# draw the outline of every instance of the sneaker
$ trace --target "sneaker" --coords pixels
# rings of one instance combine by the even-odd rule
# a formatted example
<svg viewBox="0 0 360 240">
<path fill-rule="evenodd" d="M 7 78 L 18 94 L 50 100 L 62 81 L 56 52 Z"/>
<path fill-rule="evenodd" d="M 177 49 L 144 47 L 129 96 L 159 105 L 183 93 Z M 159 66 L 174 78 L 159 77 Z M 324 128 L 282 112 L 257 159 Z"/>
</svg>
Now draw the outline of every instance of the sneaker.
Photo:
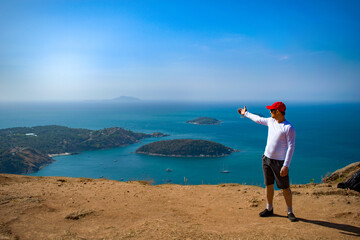
<svg viewBox="0 0 360 240">
<path fill-rule="evenodd" d="M 268 209 L 266 209 L 260 213 L 259 214 L 260 217 L 268 217 L 273 215 L 273 208 L 270 212 Z"/>
<path fill-rule="evenodd" d="M 293 222 L 297 221 L 297 219 L 293 213 L 289 213 L 288 215 L 288 219 L 292 222 Z"/>
</svg>

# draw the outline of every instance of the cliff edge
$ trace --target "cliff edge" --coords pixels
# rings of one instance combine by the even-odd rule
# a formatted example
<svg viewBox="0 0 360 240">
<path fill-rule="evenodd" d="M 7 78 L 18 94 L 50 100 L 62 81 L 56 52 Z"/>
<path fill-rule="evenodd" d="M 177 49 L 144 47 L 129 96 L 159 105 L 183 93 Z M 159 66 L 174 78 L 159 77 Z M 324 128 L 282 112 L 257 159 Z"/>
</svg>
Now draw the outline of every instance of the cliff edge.
<svg viewBox="0 0 360 240">
<path fill-rule="evenodd" d="M 286 208 L 281 191 L 276 191 L 274 202 L 274 216 L 269 218 L 260 218 L 257 214 L 265 208 L 264 188 L 256 186 L 233 184 L 205 185 L 177 185 L 173 184 L 151 185 L 144 181 L 122 182 L 103 179 L 72 178 L 60 177 L 39 177 L 5 174 L 0 174 L 0 239 L 358 239 L 360 235 L 360 194 L 355 191 L 336 188 L 336 184 L 323 183 L 292 186 L 294 211 L 300 221 L 292 223 L 286 217 Z"/>
</svg>

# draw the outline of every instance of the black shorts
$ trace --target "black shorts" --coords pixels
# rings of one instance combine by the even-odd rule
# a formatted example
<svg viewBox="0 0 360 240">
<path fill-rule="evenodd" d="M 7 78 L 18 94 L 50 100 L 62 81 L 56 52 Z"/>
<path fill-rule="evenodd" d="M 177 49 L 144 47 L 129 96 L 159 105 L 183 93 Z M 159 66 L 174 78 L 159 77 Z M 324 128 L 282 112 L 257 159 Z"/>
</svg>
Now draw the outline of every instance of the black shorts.
<svg viewBox="0 0 360 240">
<path fill-rule="evenodd" d="M 280 172 L 284 162 L 283 160 L 279 160 L 271 159 L 264 155 L 262 156 L 263 170 L 264 178 L 264 182 L 266 186 L 274 184 L 274 180 L 275 180 L 278 188 L 281 189 L 285 189 L 289 188 L 289 173 L 287 176 L 283 177 L 280 176 Z"/>
</svg>

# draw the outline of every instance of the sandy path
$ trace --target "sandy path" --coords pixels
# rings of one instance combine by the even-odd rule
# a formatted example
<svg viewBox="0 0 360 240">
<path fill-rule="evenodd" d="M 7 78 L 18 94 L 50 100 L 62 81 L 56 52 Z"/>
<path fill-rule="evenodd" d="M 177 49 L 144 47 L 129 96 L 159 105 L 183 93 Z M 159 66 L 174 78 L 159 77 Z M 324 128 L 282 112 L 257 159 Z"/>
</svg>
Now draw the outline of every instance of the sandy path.
<svg viewBox="0 0 360 240">
<path fill-rule="evenodd" d="M 354 191 L 337 189 L 335 185 L 302 185 L 293 187 L 294 199 L 294 213 L 301 221 L 292 223 L 286 218 L 286 206 L 280 191 L 276 191 L 274 208 L 276 216 L 268 218 L 261 218 L 257 215 L 265 206 L 263 189 L 259 187 L 234 184 L 189 186 L 169 184 L 159 185 L 145 185 L 140 182 L 127 183 L 102 179 L 90 179 L 55 177 L 33 177 L 17 175 L 0 174 L 0 239 L 360 239 L 360 194 Z"/>
</svg>

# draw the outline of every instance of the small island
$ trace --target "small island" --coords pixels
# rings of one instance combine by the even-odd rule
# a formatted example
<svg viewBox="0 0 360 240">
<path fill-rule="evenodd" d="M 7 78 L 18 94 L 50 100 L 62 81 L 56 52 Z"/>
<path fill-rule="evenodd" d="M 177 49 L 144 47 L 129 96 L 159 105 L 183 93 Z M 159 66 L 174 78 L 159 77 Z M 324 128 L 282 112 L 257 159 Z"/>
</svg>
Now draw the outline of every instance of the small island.
<svg viewBox="0 0 360 240">
<path fill-rule="evenodd" d="M 136 153 L 141 154 L 151 155 L 158 156 L 183 157 L 220 157 L 227 156 L 234 152 L 239 151 L 215 142 L 204 140 L 182 139 L 176 139 L 174 140 L 167 140 L 159 141 L 147 144 L 142 146 L 136 150 Z"/>
<path fill-rule="evenodd" d="M 215 118 L 205 117 L 201 117 L 191 120 L 187 121 L 186 123 L 196 124 L 201 125 L 218 125 L 222 122 L 221 121 Z"/>
<path fill-rule="evenodd" d="M 98 130 L 80 129 L 54 125 L 48 126 L 26 127 L 21 127 L 4 129 L 0 129 L 0 173 L 14 173 L 19 174 L 35 172 L 54 161 L 52 157 L 60 155 L 65 155 L 76 154 L 83 151 L 112 148 L 125 146 L 136 143 L 145 138 L 154 137 L 162 137 L 167 135 L 157 132 L 152 134 L 138 133 L 118 127 L 114 127 Z"/>
</svg>

